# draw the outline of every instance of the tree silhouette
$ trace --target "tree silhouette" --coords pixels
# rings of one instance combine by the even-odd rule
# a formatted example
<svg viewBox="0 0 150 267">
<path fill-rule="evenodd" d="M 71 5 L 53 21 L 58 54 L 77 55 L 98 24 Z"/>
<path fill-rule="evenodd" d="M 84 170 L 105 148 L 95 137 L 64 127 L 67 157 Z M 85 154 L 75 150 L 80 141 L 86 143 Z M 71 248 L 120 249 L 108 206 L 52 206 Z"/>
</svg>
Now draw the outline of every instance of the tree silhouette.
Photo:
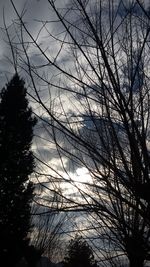
<svg viewBox="0 0 150 267">
<path fill-rule="evenodd" d="M 11 261 L 11 266 L 13 266 L 22 253 L 23 248 L 28 242 L 28 234 L 31 228 L 30 217 L 30 205 L 33 195 L 33 184 L 29 181 L 29 177 L 34 169 L 34 160 L 32 151 L 30 150 L 33 136 L 33 128 L 36 123 L 36 119 L 32 115 L 32 110 L 28 105 L 28 100 L 26 96 L 26 89 L 24 86 L 24 81 L 16 73 L 9 83 L 2 90 L 0 94 L 1 99 L 0 106 L 0 155 L 1 159 L 0 164 L 0 251 L 1 259 L 3 258 L 8 261 L 6 265 Z"/>
<path fill-rule="evenodd" d="M 42 112 L 40 118 L 43 123 L 46 137 L 46 146 L 55 149 L 56 164 L 45 164 L 47 155 L 45 157 L 39 153 L 41 168 L 46 166 L 46 180 L 49 167 L 49 191 L 51 192 L 51 179 L 57 182 L 60 176 L 60 184 L 68 186 L 68 182 L 78 191 L 75 197 L 71 195 L 66 198 L 66 194 L 62 194 L 63 204 L 59 210 L 87 212 L 85 226 L 89 222 L 99 240 L 99 250 L 103 251 L 100 256 L 102 260 L 102 266 L 114 258 L 122 259 L 127 256 L 130 267 L 143 267 L 145 259 L 149 259 L 150 243 L 150 199 L 148 194 L 150 181 L 150 155 L 149 151 L 150 137 L 150 89 L 149 56 L 150 49 L 149 42 L 150 28 L 149 11 L 143 1 L 94 1 L 94 6 L 92 0 L 86 1 L 77 0 L 60 8 L 54 0 L 47 1 L 51 11 L 56 19 L 49 32 L 49 40 L 44 44 L 57 43 L 59 49 L 54 52 L 53 47 L 49 46 L 50 52 L 46 54 L 44 45 L 39 44 L 36 36 L 32 35 L 30 29 L 19 14 L 17 5 L 11 1 L 20 23 L 18 32 L 19 40 L 11 43 L 15 51 L 19 52 L 18 43 L 20 44 L 20 51 L 24 53 L 30 81 L 34 89 L 33 97 Z M 85 182 L 74 182 L 69 172 L 73 172 L 73 177 L 78 176 L 78 170 L 85 168 L 91 179 Z M 29 47 L 35 47 L 40 56 L 39 65 L 31 59 L 30 49 L 26 49 L 27 39 Z M 42 23 L 39 27 L 38 38 L 43 38 L 43 26 L 46 30 L 50 22 L 42 17 Z M 21 53 L 17 67 L 24 66 Z M 53 87 L 60 92 L 57 98 L 53 91 Z M 24 35 L 20 32 L 20 28 L 25 31 Z M 40 82 L 40 90 L 36 79 Z M 11 34 L 9 40 L 14 40 Z M 47 63 L 41 65 L 41 60 Z M 61 35 L 60 28 L 64 30 Z M 29 36 L 25 40 L 23 36 Z M 57 77 L 51 73 L 57 73 Z M 58 189 L 54 185 L 54 190 Z"/>
<path fill-rule="evenodd" d="M 97 264 L 95 260 L 94 259 L 93 251 L 92 250 L 88 244 L 82 237 L 83 236 L 75 236 L 75 238 L 70 240 L 69 245 L 67 251 L 67 257 L 65 257 L 64 262 L 64 266 L 67 267 L 77 267 L 75 266 L 82 267 L 97 267 Z"/>
</svg>

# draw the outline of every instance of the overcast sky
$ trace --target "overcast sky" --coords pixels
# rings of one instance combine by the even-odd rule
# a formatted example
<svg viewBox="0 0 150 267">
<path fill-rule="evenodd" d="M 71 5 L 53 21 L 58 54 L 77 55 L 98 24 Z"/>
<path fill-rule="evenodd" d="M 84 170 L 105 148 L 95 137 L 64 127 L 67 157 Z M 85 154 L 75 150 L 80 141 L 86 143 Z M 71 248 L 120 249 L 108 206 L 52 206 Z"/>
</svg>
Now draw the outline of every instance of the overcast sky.
<svg viewBox="0 0 150 267">
<path fill-rule="evenodd" d="M 36 20 L 42 21 L 41 20 L 45 21 L 46 20 L 52 20 L 53 18 L 53 14 L 50 9 L 50 5 L 47 0 L 13 0 L 14 3 L 20 15 L 23 10 L 25 10 L 24 19 L 28 24 L 28 28 L 33 35 L 35 37 L 38 32 L 40 27 L 40 23 Z M 1 29 L 0 34 L 0 72 L 1 84 L 5 83 L 7 78 L 5 77 L 11 77 L 14 71 L 13 67 L 9 65 L 9 60 L 5 57 L 11 58 L 10 54 L 9 56 L 10 47 L 7 43 L 6 45 L 7 38 Z M 0 0 L 0 27 L 2 28 L 4 27 L 3 18 L 3 12 L 4 10 L 6 25 L 8 26 L 12 24 L 12 23 L 17 17 L 13 8 L 10 0 Z M 69 0 L 56 0 L 56 4 L 60 7 L 64 6 Z M 55 49 L 57 54 L 56 46 L 57 46 L 55 43 L 55 47 L 53 44 L 53 49 Z M 49 27 L 52 27 L 52 24 L 49 24 Z M 42 38 L 42 32 L 39 37 Z M 44 42 L 46 45 L 46 42 L 44 38 Z M 12 29 L 10 32 L 11 32 L 12 35 Z"/>
<path fill-rule="evenodd" d="M 14 3 L 20 15 L 22 11 L 25 7 L 26 12 L 24 16 L 24 21 L 27 21 L 30 31 L 32 34 L 36 34 L 37 31 L 38 33 L 39 26 L 39 22 L 38 24 L 36 20 L 49 20 L 53 19 L 53 15 L 50 9 L 50 6 L 47 0 L 13 0 Z M 0 26 L 3 27 L 3 11 L 4 9 L 6 24 L 10 25 L 15 18 L 17 17 L 13 8 L 10 0 L 0 0 Z M 1 62 L 0 67 L 0 76 L 3 81 L 4 79 L 4 75 L 3 71 L 11 71 L 8 67 L 9 63 L 7 66 L 7 60 L 4 60 L 4 57 L 9 55 L 8 50 L 8 44 L 7 46 L 5 41 L 4 43 L 4 38 L 6 41 L 6 38 L 2 32 L 1 30 L 0 35 L 0 58 Z M 56 0 L 56 5 L 59 7 L 63 6 L 71 0 Z M 149 0 L 144 0 L 145 4 L 149 2 Z M 129 0 L 125 0 L 125 2 L 127 1 Z M 65 57 L 66 59 L 66 54 Z"/>
<path fill-rule="evenodd" d="M 50 10 L 49 11 L 48 5 L 48 1 L 46 0 L 15 0 L 13 1 L 19 13 L 21 14 L 22 10 L 25 9 L 26 11 L 24 16 L 24 20 L 27 21 L 31 32 L 35 32 L 37 27 L 37 22 L 35 22 L 35 19 L 42 20 L 43 16 L 48 18 Z M 1 84 L 5 83 L 6 79 L 6 76 L 9 76 L 9 72 L 13 72 L 13 68 L 11 68 L 9 63 L 7 59 L 6 58 L 9 54 L 8 50 L 10 49 L 6 43 L 7 39 L 2 30 L 0 32 L 0 70 Z M 11 24 L 16 18 L 17 17 L 10 1 L 11 0 L 0 0 L 0 27 L 2 28 L 4 27 L 3 18 L 3 12 L 4 10 L 6 24 L 7 26 L 11 25 Z"/>
<path fill-rule="evenodd" d="M 23 9 L 27 11 L 24 16 L 24 21 L 28 22 L 28 28 L 34 37 L 38 31 L 40 27 L 39 23 L 35 20 L 52 20 L 53 16 L 52 11 L 51 13 L 50 7 L 47 0 L 13 0 L 14 3 L 20 15 Z M 0 51 L 0 73 L 1 85 L 0 89 L 6 84 L 7 80 L 11 78 L 14 73 L 14 67 L 9 63 L 9 59 L 12 57 L 9 44 L 6 43 L 7 38 L 1 29 L 0 38 L 0 44 L 1 42 Z M 11 25 L 12 23 L 17 17 L 10 1 L 11 0 L 0 0 L 0 25 L 3 29 L 4 25 L 3 20 L 3 9 L 5 16 L 5 21 L 7 26 Z M 38 139 L 36 145 L 41 153 L 41 157 L 43 156 L 45 160 L 50 161 L 48 160 L 54 159 L 58 163 L 58 156 L 55 152 L 55 149 L 50 148 L 46 142 L 46 144 Z M 37 65 L 40 60 L 37 56 L 36 57 L 33 50 L 30 56 Z M 39 123 L 38 134 L 45 136 L 46 132 L 43 132 L 43 126 L 40 127 L 40 121 Z M 52 45 L 48 43 L 51 51 L 55 50 L 57 54 L 57 45 L 56 43 Z M 61 6 L 69 0 L 58 0 L 57 3 Z M 11 36 L 13 36 L 13 26 L 10 32 Z M 42 42 L 46 43 L 44 36 Z M 59 169 L 59 165 L 57 163 L 57 170 Z M 52 73 L 52 69 L 48 72 Z M 59 31 L 61 28 L 59 25 Z M 41 36 L 43 36 L 42 33 L 41 32 Z M 49 26 L 52 27 L 52 24 Z M 40 132 L 39 128 L 42 131 Z M 64 58 L 62 54 L 62 58 Z M 65 59 L 66 61 L 66 56 Z M 51 91 L 52 93 L 52 88 Z M 68 106 L 69 108 L 69 103 Z"/>
<path fill-rule="evenodd" d="M 36 33 L 40 27 L 39 26 L 38 22 L 35 20 L 52 20 L 53 16 L 49 5 L 47 0 L 15 0 L 13 1 L 20 15 L 22 11 L 25 7 L 26 12 L 23 20 L 28 22 L 28 28 L 33 35 L 36 35 Z M 9 44 L 8 46 L 4 40 L 6 40 L 6 36 L 3 35 L 1 30 L 0 39 L 0 44 L 1 42 L 0 51 L 0 71 L 1 85 L 6 83 L 6 77 L 11 77 L 14 72 L 13 68 L 9 63 L 8 59 L 4 59 L 7 55 L 9 58 L 10 49 Z M 0 24 L 2 28 L 3 26 L 3 9 L 4 9 L 6 25 L 10 25 L 14 19 L 17 17 L 13 8 L 11 4 L 10 0 L 0 0 Z M 52 56 L 58 52 L 57 47 L 56 40 L 52 47 L 50 42 L 49 44 L 48 42 L 49 49 Z M 47 157 L 48 158 L 54 157 L 54 152 L 52 150 L 52 154 L 51 156 L 49 152 L 50 150 L 46 143 L 46 150 L 45 148 L 43 149 L 43 145 L 42 143 L 40 149 L 42 152 L 42 148 L 43 150 L 43 154 L 48 154 Z M 40 60 L 42 59 L 36 56 L 35 55 L 33 50 L 31 54 L 31 57 L 37 65 Z M 59 59 L 60 57 L 59 65 L 61 60 L 61 62 L 62 62 L 67 59 L 67 66 L 69 61 L 70 64 L 70 62 L 67 56 L 63 54 L 59 54 Z M 56 0 L 57 5 L 61 6 L 71 0 Z M 51 68 L 49 71 L 50 75 L 54 73 L 51 72 L 56 71 Z M 46 39 L 43 38 L 43 43 L 45 44 L 46 43 Z M 55 50 L 56 53 L 51 53 Z M 93 0 L 92 4 L 95 1 Z M 52 27 L 52 24 L 49 26 Z M 46 94 L 44 93 L 42 92 L 42 94 Z M 144 1 L 147 2 L 147 0 Z M 41 35 L 42 37 L 42 32 Z M 56 155 L 55 158 L 56 160 Z"/>
</svg>

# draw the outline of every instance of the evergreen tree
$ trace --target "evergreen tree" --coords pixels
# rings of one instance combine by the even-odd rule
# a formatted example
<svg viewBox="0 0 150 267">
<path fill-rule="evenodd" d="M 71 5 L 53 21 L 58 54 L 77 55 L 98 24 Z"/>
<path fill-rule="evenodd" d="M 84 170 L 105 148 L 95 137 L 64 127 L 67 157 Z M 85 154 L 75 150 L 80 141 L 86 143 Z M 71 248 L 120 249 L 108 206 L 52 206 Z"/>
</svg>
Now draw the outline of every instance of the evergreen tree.
<svg viewBox="0 0 150 267">
<path fill-rule="evenodd" d="M 22 253 L 23 248 L 28 241 L 27 237 L 31 229 L 30 214 L 30 206 L 33 195 L 33 186 L 31 182 L 29 182 L 29 177 L 34 169 L 34 158 L 31 149 L 33 134 L 33 128 L 36 124 L 36 120 L 32 115 L 32 110 L 28 105 L 28 100 L 26 96 L 26 90 L 24 81 L 16 74 L 1 92 L 0 95 L 1 100 L 0 105 L 0 183 L 0 255 L 1 261 L 4 257 L 5 261 L 9 267 L 9 261 L 11 262 L 10 266 L 13 266 Z"/>
<path fill-rule="evenodd" d="M 93 251 L 92 250 L 86 241 L 80 236 L 75 236 L 75 238 L 70 240 L 67 250 L 67 255 L 64 260 L 64 266 L 67 267 L 96 267 L 98 266 L 95 260 L 94 259 Z"/>
</svg>

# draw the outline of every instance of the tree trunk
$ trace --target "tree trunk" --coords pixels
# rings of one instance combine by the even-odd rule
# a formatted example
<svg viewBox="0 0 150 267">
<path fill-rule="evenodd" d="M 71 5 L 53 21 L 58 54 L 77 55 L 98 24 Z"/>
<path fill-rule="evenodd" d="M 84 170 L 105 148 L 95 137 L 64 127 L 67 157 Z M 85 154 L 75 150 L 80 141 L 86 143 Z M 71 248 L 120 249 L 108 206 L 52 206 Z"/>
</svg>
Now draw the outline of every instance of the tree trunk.
<svg viewBox="0 0 150 267">
<path fill-rule="evenodd" d="M 138 257 L 134 256 L 136 257 L 130 257 L 129 260 L 129 267 L 143 267 L 144 265 L 144 259 L 137 256 Z"/>
</svg>

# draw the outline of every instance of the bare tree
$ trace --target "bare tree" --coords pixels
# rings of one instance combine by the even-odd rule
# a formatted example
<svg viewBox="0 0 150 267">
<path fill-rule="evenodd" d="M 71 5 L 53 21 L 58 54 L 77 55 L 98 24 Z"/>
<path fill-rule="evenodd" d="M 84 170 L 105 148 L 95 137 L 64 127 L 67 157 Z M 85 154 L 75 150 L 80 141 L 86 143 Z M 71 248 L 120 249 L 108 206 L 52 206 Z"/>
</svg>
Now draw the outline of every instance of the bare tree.
<svg viewBox="0 0 150 267">
<path fill-rule="evenodd" d="M 33 246 L 43 255 L 49 258 L 53 262 L 62 261 L 63 257 L 64 249 L 65 230 L 67 222 L 69 219 L 68 214 L 63 213 L 59 211 L 60 205 L 62 205 L 61 190 L 57 188 L 57 193 L 52 190 L 48 189 L 48 193 L 46 192 L 47 188 L 46 184 L 40 182 L 38 173 L 35 175 L 37 180 L 35 183 L 35 194 L 32 206 L 32 219 L 33 229 L 31 235 L 31 246 Z"/>
<path fill-rule="evenodd" d="M 63 243 L 64 241 L 63 230 L 64 232 L 64 224 L 66 220 L 67 216 L 65 214 L 61 215 L 58 211 L 57 214 L 53 212 L 52 211 L 52 215 L 50 212 L 44 215 L 42 215 L 43 209 L 42 212 L 40 211 L 39 215 L 33 216 L 33 221 L 35 226 L 31 236 L 31 244 L 35 247 L 40 251 L 42 255 L 46 256 L 53 262 L 57 262 L 62 260 L 63 259 L 64 247 Z M 34 214 L 37 214 L 37 208 L 36 211 Z M 39 206 L 38 209 L 39 211 Z"/>
<path fill-rule="evenodd" d="M 103 259 L 117 257 L 124 255 L 127 256 L 131 267 L 135 266 L 142 267 L 145 260 L 149 258 L 149 223 L 149 208 L 150 200 L 148 192 L 150 187 L 149 174 L 150 163 L 149 152 L 149 117 L 150 113 L 149 98 L 149 47 L 150 21 L 139 1 L 119 1 L 73 0 L 65 3 L 64 8 L 60 8 L 55 0 L 48 0 L 47 2 L 53 15 L 53 21 L 44 20 L 39 22 L 40 27 L 37 36 L 33 35 L 12 1 L 11 2 L 18 17 L 19 24 L 18 41 L 11 41 L 11 46 L 18 51 L 18 67 L 25 71 L 29 80 L 29 93 L 38 108 L 37 116 L 42 120 L 45 134 L 44 138 L 47 147 L 53 149 L 53 153 L 45 159 L 43 155 L 37 155 L 44 171 L 39 171 L 41 177 L 45 175 L 49 181 L 47 189 L 57 191 L 56 185 L 61 184 L 64 193 L 60 195 L 63 200 L 63 205 L 57 206 L 57 210 L 64 211 L 84 211 L 103 243 Z M 74 179 L 76 171 L 85 168 L 90 176 L 89 180 L 84 182 Z M 40 43 L 40 35 L 44 32 L 49 40 L 43 44 Z M 74 190 L 74 194 L 66 193 L 68 186 Z M 30 58 L 30 51 L 35 51 Z M 32 58 L 36 58 L 38 65 Z"/>
</svg>

